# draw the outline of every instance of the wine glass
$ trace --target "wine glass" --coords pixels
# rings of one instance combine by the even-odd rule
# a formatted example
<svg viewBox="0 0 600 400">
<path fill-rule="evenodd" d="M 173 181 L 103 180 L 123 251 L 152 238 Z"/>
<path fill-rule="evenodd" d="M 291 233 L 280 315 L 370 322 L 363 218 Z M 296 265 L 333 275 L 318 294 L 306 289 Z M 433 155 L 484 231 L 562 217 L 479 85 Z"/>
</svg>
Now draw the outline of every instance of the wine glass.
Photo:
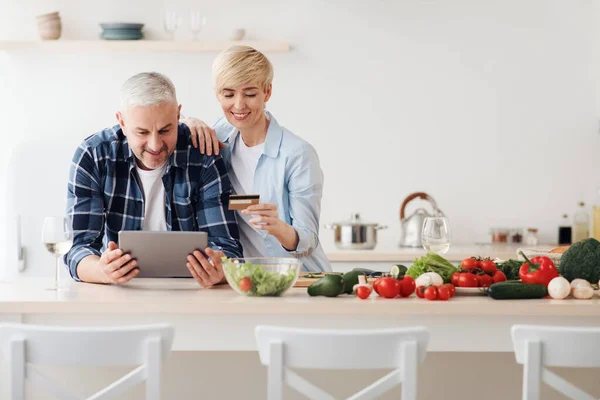
<svg viewBox="0 0 600 400">
<path fill-rule="evenodd" d="M 170 35 L 170 39 L 173 40 L 175 37 L 175 33 L 178 28 L 182 22 L 182 17 L 179 12 L 175 11 L 166 11 L 164 21 L 164 28 L 166 32 Z"/>
<path fill-rule="evenodd" d="M 421 240 L 422 238 L 422 245 L 425 250 L 440 255 L 444 254 L 449 250 L 451 235 L 448 219 L 445 217 L 427 217 L 424 219 Z"/>
<path fill-rule="evenodd" d="M 73 232 L 70 219 L 67 217 L 62 216 L 60 217 L 46 217 L 43 226 L 42 241 L 48 251 L 56 257 L 56 266 L 54 286 L 47 289 L 50 290 L 58 290 L 62 289 L 59 285 L 59 280 L 61 265 L 62 267 L 61 257 L 69 251 L 72 245 L 73 239 Z"/>
<path fill-rule="evenodd" d="M 190 30 L 192 31 L 194 40 L 198 40 L 198 35 L 203 29 L 207 22 L 207 18 L 197 11 L 190 11 Z"/>
</svg>

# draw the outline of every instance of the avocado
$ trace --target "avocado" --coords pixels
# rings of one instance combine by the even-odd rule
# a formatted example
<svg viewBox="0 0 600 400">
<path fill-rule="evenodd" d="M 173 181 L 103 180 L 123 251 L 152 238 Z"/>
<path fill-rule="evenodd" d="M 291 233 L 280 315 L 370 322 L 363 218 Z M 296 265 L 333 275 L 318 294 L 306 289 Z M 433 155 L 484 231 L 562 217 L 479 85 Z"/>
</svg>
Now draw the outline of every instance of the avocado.
<svg viewBox="0 0 600 400">
<path fill-rule="evenodd" d="M 344 283 L 342 275 L 326 275 L 308 287 L 307 291 L 310 296 L 318 296 L 335 297 L 342 293 L 344 289 Z"/>
<path fill-rule="evenodd" d="M 343 292 L 347 294 L 352 294 L 354 285 L 358 284 L 358 277 L 361 275 L 366 275 L 361 271 L 354 270 L 348 272 L 343 275 L 343 282 L 344 288 Z"/>
</svg>

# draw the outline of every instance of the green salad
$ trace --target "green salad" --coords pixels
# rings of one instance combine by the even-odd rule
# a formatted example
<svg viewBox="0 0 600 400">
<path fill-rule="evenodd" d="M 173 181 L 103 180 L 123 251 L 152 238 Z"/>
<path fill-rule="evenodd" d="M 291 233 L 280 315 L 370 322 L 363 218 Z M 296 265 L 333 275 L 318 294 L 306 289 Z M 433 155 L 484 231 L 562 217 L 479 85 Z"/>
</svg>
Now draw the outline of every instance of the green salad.
<svg viewBox="0 0 600 400">
<path fill-rule="evenodd" d="M 249 262 L 239 263 L 235 263 L 225 257 L 222 260 L 224 272 L 228 281 L 238 292 L 248 296 L 279 296 L 291 286 L 297 277 L 297 271 L 293 268 L 283 275 L 278 272 L 270 272 L 261 264 L 256 264 Z"/>
</svg>

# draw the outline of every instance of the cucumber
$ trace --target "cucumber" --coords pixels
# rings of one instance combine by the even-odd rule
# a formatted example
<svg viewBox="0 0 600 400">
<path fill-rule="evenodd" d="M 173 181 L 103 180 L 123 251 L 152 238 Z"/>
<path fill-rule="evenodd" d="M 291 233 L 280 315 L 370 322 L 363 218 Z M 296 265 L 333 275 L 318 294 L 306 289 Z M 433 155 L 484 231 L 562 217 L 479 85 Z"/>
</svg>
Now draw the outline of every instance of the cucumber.
<svg viewBox="0 0 600 400">
<path fill-rule="evenodd" d="M 531 284 L 512 282 L 500 282 L 491 285 L 488 289 L 487 293 L 491 297 L 498 300 L 507 299 L 540 299 L 547 296 L 548 294 L 546 286 L 539 284 Z"/>
</svg>

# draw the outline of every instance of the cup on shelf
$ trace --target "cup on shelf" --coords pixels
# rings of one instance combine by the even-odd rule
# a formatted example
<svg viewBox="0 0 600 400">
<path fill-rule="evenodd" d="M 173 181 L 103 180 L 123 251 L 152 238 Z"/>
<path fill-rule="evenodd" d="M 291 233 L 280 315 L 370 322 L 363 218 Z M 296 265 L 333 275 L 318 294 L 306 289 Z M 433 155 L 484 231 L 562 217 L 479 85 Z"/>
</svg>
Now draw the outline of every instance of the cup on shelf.
<svg viewBox="0 0 600 400">
<path fill-rule="evenodd" d="M 36 21 L 39 35 L 42 40 L 56 40 L 60 38 L 62 31 L 62 25 L 59 13 L 57 12 L 48 13 L 36 16 Z"/>
<path fill-rule="evenodd" d="M 246 33 L 245 29 L 241 28 L 240 28 L 232 31 L 232 33 L 230 39 L 234 41 L 239 41 L 243 39 Z"/>
</svg>

